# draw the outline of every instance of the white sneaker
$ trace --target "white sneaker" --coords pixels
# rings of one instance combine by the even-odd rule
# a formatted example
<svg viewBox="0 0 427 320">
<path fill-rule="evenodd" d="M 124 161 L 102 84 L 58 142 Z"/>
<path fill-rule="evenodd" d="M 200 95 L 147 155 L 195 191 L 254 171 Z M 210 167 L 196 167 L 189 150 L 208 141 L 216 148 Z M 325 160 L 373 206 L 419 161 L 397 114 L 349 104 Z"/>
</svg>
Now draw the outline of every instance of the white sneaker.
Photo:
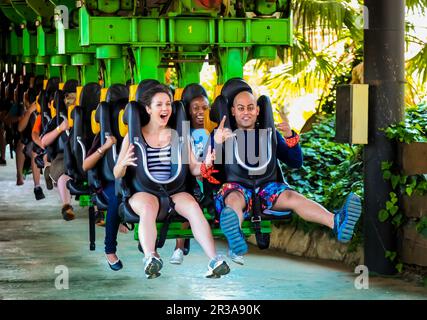
<svg viewBox="0 0 427 320">
<path fill-rule="evenodd" d="M 223 275 L 229 274 L 230 270 L 230 269 L 228 265 L 222 256 L 219 255 L 212 259 L 211 259 L 208 265 L 208 270 L 206 274 L 205 275 L 206 278 L 219 278 Z"/>
<path fill-rule="evenodd" d="M 229 256 L 233 262 L 240 265 L 244 265 L 244 257 L 242 255 L 238 255 L 233 252 L 230 250 L 229 249 L 228 254 Z"/>
<path fill-rule="evenodd" d="M 160 272 L 163 266 L 163 261 L 159 258 L 158 258 L 153 255 L 151 255 L 147 258 L 145 258 L 145 265 L 144 269 L 146 276 L 148 279 L 152 279 L 157 277 L 161 275 Z"/>
<path fill-rule="evenodd" d="M 184 251 L 179 248 L 173 252 L 173 253 L 169 261 L 172 264 L 182 264 L 184 257 Z"/>
</svg>

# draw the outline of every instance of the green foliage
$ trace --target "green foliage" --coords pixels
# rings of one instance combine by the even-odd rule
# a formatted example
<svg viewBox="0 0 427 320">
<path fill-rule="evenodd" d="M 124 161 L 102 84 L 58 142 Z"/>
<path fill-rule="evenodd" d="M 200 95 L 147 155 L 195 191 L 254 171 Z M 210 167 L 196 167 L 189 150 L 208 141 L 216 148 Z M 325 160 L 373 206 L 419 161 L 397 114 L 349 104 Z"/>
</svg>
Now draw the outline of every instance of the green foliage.
<svg viewBox="0 0 427 320">
<path fill-rule="evenodd" d="M 352 191 L 362 196 L 363 195 L 362 162 L 362 147 L 345 144 L 336 143 L 333 141 L 335 134 L 334 123 L 335 119 L 333 115 L 320 115 L 313 126 L 313 130 L 302 135 L 300 143 L 304 156 L 304 164 L 302 168 L 296 169 L 282 168 L 288 181 L 298 191 L 315 201 L 320 203 L 329 208 L 336 208 L 340 207 L 346 195 Z"/>
<path fill-rule="evenodd" d="M 383 162 L 382 164 L 383 178 L 386 180 L 391 180 L 392 188 L 401 194 L 410 196 L 415 195 L 422 195 L 427 194 L 427 175 L 418 175 L 408 176 L 399 174 L 399 168 L 390 162 Z"/>
<path fill-rule="evenodd" d="M 397 252 L 395 251 L 388 251 L 388 249 L 385 253 L 385 258 L 389 259 L 392 262 L 396 262 L 395 267 L 398 272 L 401 273 L 403 269 L 403 264 L 399 259 L 395 259 L 397 258 Z"/>
<path fill-rule="evenodd" d="M 416 227 L 417 232 L 421 234 L 423 236 L 427 238 L 427 217 L 422 217 L 417 224 Z"/>
<path fill-rule="evenodd" d="M 401 142 L 407 143 L 416 142 L 427 142 L 427 103 L 423 103 L 413 107 L 406 109 L 406 115 L 405 120 L 396 125 L 393 125 L 385 129 L 385 133 L 389 139 L 395 139 Z"/>
</svg>

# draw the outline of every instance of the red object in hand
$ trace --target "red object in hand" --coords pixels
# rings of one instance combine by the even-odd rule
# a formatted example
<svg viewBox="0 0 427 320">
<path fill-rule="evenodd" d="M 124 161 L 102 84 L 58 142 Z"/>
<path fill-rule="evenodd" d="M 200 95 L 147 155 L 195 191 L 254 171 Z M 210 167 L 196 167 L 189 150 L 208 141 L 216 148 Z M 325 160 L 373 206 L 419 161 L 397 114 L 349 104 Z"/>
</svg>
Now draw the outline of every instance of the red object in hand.
<svg viewBox="0 0 427 320">
<path fill-rule="evenodd" d="M 285 143 L 286 141 L 287 146 L 291 148 L 295 146 L 299 143 L 300 137 L 298 134 L 295 134 L 295 136 L 289 138 L 285 138 Z"/>
<path fill-rule="evenodd" d="M 212 165 L 210 168 L 207 168 L 205 163 L 202 163 L 201 168 L 201 174 L 203 178 L 207 179 L 209 183 L 216 184 L 220 184 L 220 182 L 211 175 L 214 173 L 220 172 L 218 170 L 214 170 Z"/>
</svg>

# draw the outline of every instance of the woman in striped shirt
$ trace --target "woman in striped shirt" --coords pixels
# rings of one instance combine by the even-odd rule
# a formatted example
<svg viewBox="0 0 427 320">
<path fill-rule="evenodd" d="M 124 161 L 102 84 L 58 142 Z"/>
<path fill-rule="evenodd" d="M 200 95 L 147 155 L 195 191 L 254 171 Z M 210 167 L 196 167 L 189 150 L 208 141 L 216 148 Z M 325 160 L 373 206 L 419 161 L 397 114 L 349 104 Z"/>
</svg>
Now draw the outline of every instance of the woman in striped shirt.
<svg viewBox="0 0 427 320">
<path fill-rule="evenodd" d="M 166 180 L 170 178 L 171 170 L 171 140 L 172 134 L 171 130 L 167 125 L 172 112 L 172 96 L 169 88 L 163 85 L 157 85 L 145 91 L 142 97 L 143 103 L 150 118 L 148 123 L 141 128 L 143 137 L 147 145 L 147 163 L 150 174 L 159 180 Z M 222 256 L 217 255 L 211 230 L 209 225 L 194 197 L 185 191 L 170 195 L 175 205 L 176 212 L 188 220 L 192 229 L 194 236 L 210 259 L 206 278 L 217 278 L 228 273 L 230 269 Z M 140 242 L 145 255 L 145 273 L 148 278 L 153 278 L 158 276 L 163 263 L 155 249 L 157 235 L 156 220 L 159 209 L 159 202 L 156 195 L 146 192 L 136 192 L 129 200 L 129 204 L 133 210 L 140 218 L 139 228 Z M 134 145 L 129 143 L 129 138 L 127 134 L 123 140 L 120 153 L 114 169 L 114 174 L 117 179 L 125 176 L 127 166 L 137 166 L 134 151 Z M 190 162 L 189 166 L 191 173 L 195 176 L 201 175 L 201 168 L 203 164 L 207 168 L 211 167 L 214 159 L 214 154 L 208 153 L 204 164 L 197 161 L 190 148 L 188 148 Z"/>
</svg>

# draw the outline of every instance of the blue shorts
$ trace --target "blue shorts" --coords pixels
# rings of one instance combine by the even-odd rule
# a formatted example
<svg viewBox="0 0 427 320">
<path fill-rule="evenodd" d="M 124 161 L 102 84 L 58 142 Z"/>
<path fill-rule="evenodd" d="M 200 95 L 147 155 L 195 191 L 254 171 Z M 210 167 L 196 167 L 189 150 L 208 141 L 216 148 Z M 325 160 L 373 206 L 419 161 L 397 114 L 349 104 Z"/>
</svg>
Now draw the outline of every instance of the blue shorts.
<svg viewBox="0 0 427 320">
<path fill-rule="evenodd" d="M 244 210 L 244 218 L 246 219 L 250 216 L 250 212 L 252 207 L 252 190 L 248 189 L 237 183 L 232 182 L 223 184 L 221 188 L 218 192 L 215 198 L 215 204 L 216 210 L 218 217 L 225 206 L 225 199 L 228 194 L 234 191 L 238 191 L 244 196 L 246 204 L 246 208 Z M 263 211 L 267 209 L 272 209 L 276 201 L 280 194 L 286 190 L 292 190 L 287 183 L 272 182 L 268 183 L 261 189 L 255 190 L 257 191 L 261 201 L 261 208 Z"/>
</svg>

